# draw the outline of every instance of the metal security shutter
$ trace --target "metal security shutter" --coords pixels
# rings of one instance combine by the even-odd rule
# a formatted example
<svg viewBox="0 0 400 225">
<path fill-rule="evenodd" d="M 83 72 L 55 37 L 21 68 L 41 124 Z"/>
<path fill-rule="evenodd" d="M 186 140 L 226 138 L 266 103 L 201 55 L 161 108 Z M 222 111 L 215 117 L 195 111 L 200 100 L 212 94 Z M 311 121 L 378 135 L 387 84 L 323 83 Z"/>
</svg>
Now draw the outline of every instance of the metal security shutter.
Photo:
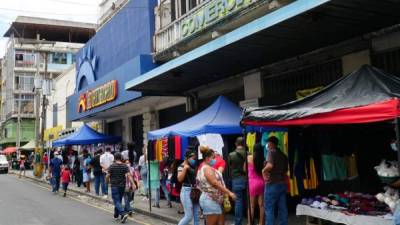
<svg viewBox="0 0 400 225">
<path fill-rule="evenodd" d="M 331 61 L 303 68 L 303 69 L 291 71 L 266 77 L 264 80 L 264 89 L 265 97 L 263 100 L 263 104 L 267 105 L 271 105 L 280 104 L 290 101 L 295 100 L 296 96 L 296 92 L 300 90 L 322 86 L 326 86 L 338 79 L 342 76 L 342 64 L 340 59 Z"/>
<path fill-rule="evenodd" d="M 390 74 L 392 74 L 400 77 L 400 48 L 395 50 L 379 53 L 375 53 L 377 54 L 372 55 L 372 65 L 380 69 L 381 69 Z"/>
</svg>

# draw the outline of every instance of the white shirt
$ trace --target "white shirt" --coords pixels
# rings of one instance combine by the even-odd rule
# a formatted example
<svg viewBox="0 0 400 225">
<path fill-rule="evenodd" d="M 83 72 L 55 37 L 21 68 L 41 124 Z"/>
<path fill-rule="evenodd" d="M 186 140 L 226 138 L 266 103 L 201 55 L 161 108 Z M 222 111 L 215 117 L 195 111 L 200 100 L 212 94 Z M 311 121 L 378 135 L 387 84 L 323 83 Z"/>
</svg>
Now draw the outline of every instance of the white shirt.
<svg viewBox="0 0 400 225">
<path fill-rule="evenodd" d="M 100 163 L 106 170 L 114 161 L 114 157 L 111 153 L 107 152 L 106 152 L 100 156 Z"/>
<path fill-rule="evenodd" d="M 143 154 L 142 156 L 140 156 L 139 160 L 138 165 L 143 167 L 144 165 L 145 167 L 145 162 L 146 164 L 145 159 Z"/>
<path fill-rule="evenodd" d="M 224 143 L 221 135 L 219 134 L 207 133 L 209 134 L 198 135 L 197 138 L 199 142 L 200 146 L 207 146 L 217 152 L 221 155 L 223 155 L 222 150 L 224 146 Z M 200 149 L 199 147 L 198 154 L 198 158 L 201 159 L 202 159 L 202 154 L 200 153 Z"/>
</svg>

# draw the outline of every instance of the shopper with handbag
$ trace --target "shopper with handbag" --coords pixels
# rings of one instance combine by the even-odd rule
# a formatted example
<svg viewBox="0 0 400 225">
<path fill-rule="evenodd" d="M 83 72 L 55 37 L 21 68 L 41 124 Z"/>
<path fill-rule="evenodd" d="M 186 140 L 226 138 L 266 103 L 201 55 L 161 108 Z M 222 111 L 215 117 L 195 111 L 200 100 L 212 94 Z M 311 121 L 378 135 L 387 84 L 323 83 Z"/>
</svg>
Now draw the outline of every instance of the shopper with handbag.
<svg viewBox="0 0 400 225">
<path fill-rule="evenodd" d="M 205 163 L 203 167 L 198 171 L 197 178 L 198 186 L 202 193 L 201 194 L 199 202 L 206 220 L 206 225 L 223 225 L 224 221 L 219 219 L 223 214 L 224 193 L 234 200 L 236 200 L 236 195 L 225 187 L 225 184 L 221 173 L 217 170 L 212 167 L 216 163 L 214 151 L 207 147 L 201 146 L 200 151 L 202 154 Z"/>
<path fill-rule="evenodd" d="M 180 199 L 183 206 L 184 212 L 184 216 L 177 225 L 188 225 L 193 218 L 193 225 L 199 225 L 199 206 L 200 190 L 196 186 L 196 177 L 195 173 L 196 173 L 197 158 L 195 152 L 191 150 L 187 150 L 185 154 L 185 159 L 183 163 L 178 167 L 178 174 L 177 178 L 180 183 L 182 183 L 182 186 L 180 194 Z"/>
</svg>

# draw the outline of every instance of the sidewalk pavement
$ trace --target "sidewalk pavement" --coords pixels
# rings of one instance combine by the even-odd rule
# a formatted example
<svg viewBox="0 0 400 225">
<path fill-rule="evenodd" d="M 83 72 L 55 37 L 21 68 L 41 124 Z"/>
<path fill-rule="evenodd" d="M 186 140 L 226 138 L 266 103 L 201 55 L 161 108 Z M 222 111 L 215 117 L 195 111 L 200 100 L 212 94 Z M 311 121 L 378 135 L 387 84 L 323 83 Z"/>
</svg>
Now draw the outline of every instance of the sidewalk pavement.
<svg viewBox="0 0 400 225">
<path fill-rule="evenodd" d="M 182 210 L 178 203 L 173 202 L 173 208 L 168 208 L 166 200 L 160 200 L 160 208 L 152 207 L 151 212 L 149 209 L 149 203 L 148 199 L 145 199 L 144 196 L 136 194 L 134 200 L 132 204 L 134 212 L 159 219 L 172 224 L 178 224 L 180 220 L 183 216 L 183 214 L 178 214 L 178 209 Z M 72 183 L 68 186 L 68 190 L 77 194 L 90 197 L 100 201 L 103 201 L 112 205 L 111 192 L 109 189 L 109 194 L 106 199 L 102 196 L 96 196 L 94 189 L 94 184 L 92 181 L 91 188 L 91 193 L 86 192 L 86 188 L 82 186 L 77 188 L 76 183 Z M 301 225 L 305 224 L 305 217 L 298 217 L 293 214 L 288 217 L 290 225 Z M 37 178 L 34 176 L 32 171 L 26 171 L 26 178 L 39 182 L 49 184 L 49 182 L 45 180 L 45 177 Z M 233 215 L 230 214 L 226 216 L 225 224 L 229 225 L 234 224 Z M 10 170 L 11 173 L 18 174 L 18 171 L 14 170 Z M 247 219 L 244 223 L 246 224 Z M 153 205 L 154 200 L 152 200 Z"/>
</svg>

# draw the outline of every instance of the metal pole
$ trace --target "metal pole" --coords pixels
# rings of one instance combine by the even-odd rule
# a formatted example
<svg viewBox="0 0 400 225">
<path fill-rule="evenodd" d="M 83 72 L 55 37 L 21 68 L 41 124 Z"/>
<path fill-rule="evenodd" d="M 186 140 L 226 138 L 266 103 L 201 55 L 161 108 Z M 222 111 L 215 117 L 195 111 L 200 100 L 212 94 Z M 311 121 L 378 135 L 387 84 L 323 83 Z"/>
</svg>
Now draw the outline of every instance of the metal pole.
<svg viewBox="0 0 400 225">
<path fill-rule="evenodd" d="M 152 194 L 151 185 L 151 181 L 150 177 L 151 175 L 150 168 L 150 164 L 149 153 L 147 149 L 147 158 L 148 164 L 147 162 L 148 171 L 147 169 L 148 173 L 147 179 L 148 181 L 148 190 L 149 194 L 148 192 L 149 200 L 149 210 L 151 213 L 152 209 L 151 203 L 152 197 L 151 192 Z"/>
<path fill-rule="evenodd" d="M 396 117 L 395 122 L 396 139 L 397 153 L 398 161 L 399 166 L 400 164 L 400 121 L 399 117 Z M 400 174 L 400 167 L 398 169 Z"/>
</svg>

